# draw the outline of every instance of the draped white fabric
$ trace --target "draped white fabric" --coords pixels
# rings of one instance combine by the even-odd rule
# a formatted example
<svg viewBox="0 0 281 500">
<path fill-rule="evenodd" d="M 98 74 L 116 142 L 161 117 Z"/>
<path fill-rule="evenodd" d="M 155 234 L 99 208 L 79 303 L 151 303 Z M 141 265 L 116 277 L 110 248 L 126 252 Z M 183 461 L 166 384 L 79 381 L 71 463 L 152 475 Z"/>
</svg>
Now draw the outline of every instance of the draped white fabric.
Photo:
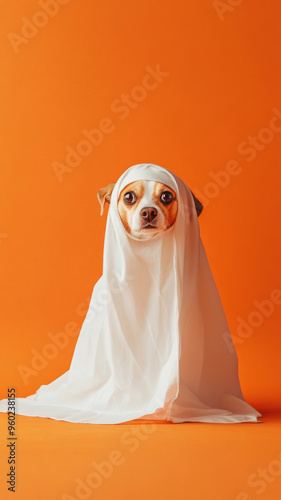
<svg viewBox="0 0 281 500">
<path fill-rule="evenodd" d="M 189 421 L 223 423 L 256 422 L 260 414 L 244 400 L 239 383 L 237 355 L 232 344 L 226 319 L 200 237 L 199 226 L 192 195 L 183 181 L 166 169 L 150 164 L 140 164 L 129 168 L 118 180 L 113 190 L 107 220 L 104 248 L 103 274 L 94 287 L 88 312 L 79 335 L 69 370 L 50 384 L 41 386 L 34 395 L 24 398 L 17 398 L 17 414 L 45 417 L 72 422 L 115 424 L 139 418 L 165 419 L 176 423 Z M 136 240 L 125 231 L 117 210 L 118 195 L 127 184 L 142 179 L 158 181 L 170 186 L 178 195 L 178 214 L 175 224 L 169 229 L 148 240 Z M 0 401 L 0 412 L 6 411 L 7 401 Z"/>
</svg>

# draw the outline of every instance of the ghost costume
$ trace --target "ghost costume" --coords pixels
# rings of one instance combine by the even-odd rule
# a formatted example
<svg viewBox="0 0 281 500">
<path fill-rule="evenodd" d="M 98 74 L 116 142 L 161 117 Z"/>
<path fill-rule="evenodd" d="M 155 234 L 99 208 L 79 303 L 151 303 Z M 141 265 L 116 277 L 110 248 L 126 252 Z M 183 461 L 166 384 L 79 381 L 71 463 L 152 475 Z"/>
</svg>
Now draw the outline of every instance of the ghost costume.
<svg viewBox="0 0 281 500">
<path fill-rule="evenodd" d="M 164 168 L 150 164 L 141 164 L 128 168 L 115 184 L 108 213 L 104 245 L 103 274 L 94 287 L 88 311 L 79 335 L 69 370 L 50 384 L 41 386 L 34 395 L 16 399 L 17 414 L 44 417 L 71 422 L 113 424 L 139 419 L 167 420 L 175 423 L 186 422 L 202 422 L 223 423 L 256 422 L 261 415 L 245 401 L 240 388 L 237 357 L 219 296 L 200 237 L 199 226 L 192 193 L 182 180 Z M 147 240 L 138 240 L 126 233 L 117 210 L 118 197 L 123 188 L 131 182 L 145 179 L 164 183 L 176 192 L 178 199 L 178 211 L 176 221 L 168 230 L 159 233 Z M 0 412 L 7 412 L 7 400 L 1 400 Z"/>
</svg>

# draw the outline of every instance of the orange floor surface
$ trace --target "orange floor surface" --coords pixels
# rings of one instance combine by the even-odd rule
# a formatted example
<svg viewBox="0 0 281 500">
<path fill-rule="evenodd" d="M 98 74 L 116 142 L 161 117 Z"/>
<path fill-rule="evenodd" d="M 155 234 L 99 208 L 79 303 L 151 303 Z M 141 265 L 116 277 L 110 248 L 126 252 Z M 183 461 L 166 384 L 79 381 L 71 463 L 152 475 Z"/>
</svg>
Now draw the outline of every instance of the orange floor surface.
<svg viewBox="0 0 281 500">
<path fill-rule="evenodd" d="M 262 423 L 228 424 L 204 424 L 200 423 L 170 424 L 156 424 L 152 422 L 145 425 L 139 421 L 118 425 L 103 425 L 75 424 L 47 419 L 18 416 L 16 424 L 16 493 L 7 490 L 7 481 L 9 446 L 6 414 L 0 414 L 1 445 L 0 470 L 0 500 L 16 498 L 22 500 L 79 500 L 92 499 L 115 500 L 123 499 L 138 500 L 148 499 L 159 500 L 173 499 L 178 500 L 256 500 L 279 500 L 281 496 L 281 412 L 263 412 Z"/>
</svg>

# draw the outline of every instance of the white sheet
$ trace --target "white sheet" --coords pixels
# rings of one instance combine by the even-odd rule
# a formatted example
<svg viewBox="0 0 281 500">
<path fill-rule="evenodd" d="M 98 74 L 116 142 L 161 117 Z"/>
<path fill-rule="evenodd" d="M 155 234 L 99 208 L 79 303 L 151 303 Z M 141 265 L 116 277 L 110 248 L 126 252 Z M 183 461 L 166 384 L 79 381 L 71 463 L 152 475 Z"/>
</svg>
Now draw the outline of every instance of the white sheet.
<svg viewBox="0 0 281 500">
<path fill-rule="evenodd" d="M 139 418 L 165 419 L 174 422 L 192 421 L 221 423 L 256 422 L 260 414 L 244 400 L 239 383 L 237 356 L 234 347 L 229 349 L 229 336 L 225 342 L 224 334 L 229 331 L 225 316 L 200 237 L 199 226 L 192 195 L 183 181 L 167 170 L 153 164 L 140 164 L 129 168 L 118 180 L 113 190 L 107 220 L 104 249 L 103 274 L 94 288 L 88 312 L 79 335 L 69 370 L 50 384 L 41 386 L 34 395 L 17 399 L 17 414 L 45 417 L 72 422 L 115 424 Z M 137 240 L 128 235 L 123 226 L 117 210 L 118 195 L 128 183 L 142 179 L 158 181 L 171 187 L 178 194 L 178 215 L 175 223 L 171 228 L 149 240 Z M 6 411 L 7 401 L 0 401 L 0 412 Z"/>
</svg>

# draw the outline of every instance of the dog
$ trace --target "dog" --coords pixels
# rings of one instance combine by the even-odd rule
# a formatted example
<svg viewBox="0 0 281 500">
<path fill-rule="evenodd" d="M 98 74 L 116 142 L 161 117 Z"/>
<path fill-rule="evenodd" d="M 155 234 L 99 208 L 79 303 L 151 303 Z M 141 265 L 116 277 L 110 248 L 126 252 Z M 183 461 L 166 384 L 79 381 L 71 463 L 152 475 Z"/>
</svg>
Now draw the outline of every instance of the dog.
<svg viewBox="0 0 281 500">
<path fill-rule="evenodd" d="M 126 231 L 134 237 L 138 239 L 150 239 L 161 231 L 165 231 L 171 227 L 175 222 L 178 208 L 178 202 L 176 193 L 168 186 L 159 182 L 147 180 L 133 182 L 124 187 L 119 196 L 117 207 L 121 220 Z M 110 203 L 111 194 L 115 185 L 114 181 L 98 191 L 97 195 L 101 208 L 100 216 L 103 214 L 105 203 Z M 203 205 L 195 196 L 191 191 L 195 204 L 196 211 L 198 218 L 203 209 Z"/>
</svg>

